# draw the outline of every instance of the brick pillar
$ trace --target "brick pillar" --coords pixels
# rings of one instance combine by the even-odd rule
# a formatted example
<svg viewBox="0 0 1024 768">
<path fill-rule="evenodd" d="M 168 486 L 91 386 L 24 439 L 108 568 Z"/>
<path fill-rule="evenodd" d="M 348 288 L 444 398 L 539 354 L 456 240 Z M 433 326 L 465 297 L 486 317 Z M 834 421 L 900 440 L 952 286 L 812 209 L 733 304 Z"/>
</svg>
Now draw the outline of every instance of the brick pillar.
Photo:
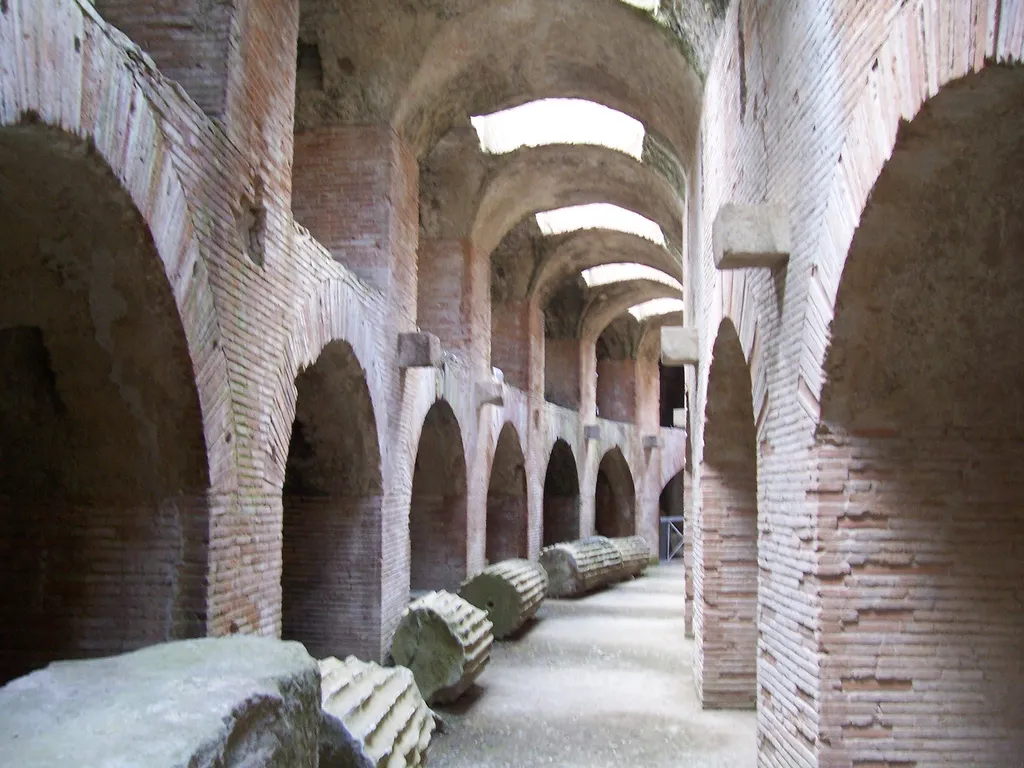
<svg viewBox="0 0 1024 768">
<path fill-rule="evenodd" d="M 635 416 L 636 396 L 635 383 L 636 366 L 632 359 L 618 360 L 597 360 L 596 367 L 597 378 L 596 385 L 596 402 L 598 414 L 601 418 L 622 422 L 633 423 Z"/>
<path fill-rule="evenodd" d="M 692 474 L 688 469 L 683 476 L 683 513 L 684 517 L 683 526 L 683 555 L 685 590 L 684 625 L 684 637 L 693 638 L 693 607 L 694 593 L 692 567 L 693 563 L 693 540 L 692 503 L 685 501 L 686 494 L 691 491 L 693 484 Z"/>
<path fill-rule="evenodd" d="M 489 341 L 491 330 L 490 271 L 488 260 L 478 256 L 470 241 L 466 240 L 427 240 L 420 244 L 417 324 L 421 329 L 437 335 L 443 346 L 468 362 L 475 371 L 486 372 L 491 366 Z"/>
<path fill-rule="evenodd" d="M 634 415 L 636 423 L 642 434 L 657 434 L 660 427 L 660 371 L 657 358 L 646 354 L 639 354 L 635 362 L 634 367 L 635 406 Z"/>
<path fill-rule="evenodd" d="M 528 301 L 498 303 L 492 306 L 491 341 L 491 363 L 503 371 L 506 383 L 534 395 L 539 399 L 543 397 L 545 342 L 543 313 Z"/>
<path fill-rule="evenodd" d="M 592 339 L 580 339 L 580 394 L 581 400 L 580 413 L 582 423 L 588 423 L 594 419 L 596 411 L 597 400 L 596 341 Z"/>
<path fill-rule="evenodd" d="M 698 693 L 705 708 L 753 709 L 756 705 L 757 676 L 756 667 L 758 629 L 756 622 L 758 573 L 757 550 L 757 504 L 756 467 L 744 462 L 701 466 L 701 510 L 692 535 L 697 546 L 693 553 L 694 607 L 692 624 L 696 643 L 694 669 Z"/>
<path fill-rule="evenodd" d="M 418 164 L 414 155 L 388 126 L 327 126 L 296 133 L 292 205 L 295 218 L 342 263 L 370 285 L 383 292 L 399 325 L 413 324 L 417 304 L 418 185 L 419 177 Z"/>
<path fill-rule="evenodd" d="M 545 400 L 572 409 L 578 409 L 581 403 L 580 382 L 580 340 L 575 338 L 567 339 L 545 339 L 545 374 L 544 378 Z"/>
</svg>

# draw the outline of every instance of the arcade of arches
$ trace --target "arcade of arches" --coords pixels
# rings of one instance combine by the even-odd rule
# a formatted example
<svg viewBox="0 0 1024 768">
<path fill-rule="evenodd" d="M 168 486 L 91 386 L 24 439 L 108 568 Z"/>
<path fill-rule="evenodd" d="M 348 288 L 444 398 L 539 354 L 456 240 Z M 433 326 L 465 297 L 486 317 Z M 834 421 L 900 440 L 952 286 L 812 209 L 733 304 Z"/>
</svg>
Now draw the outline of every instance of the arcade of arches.
<svg viewBox="0 0 1024 768">
<path fill-rule="evenodd" d="M 1024 452 L 1024 185 L 1024 5 L 1016 0 L 665 0 L 640 8 L 620 0 L 163 2 L 160 15 L 127 0 L 11 0 L 0 9 L 0 683 L 59 659 L 108 655 L 176 638 L 253 633 L 302 641 L 313 654 L 383 659 L 411 592 L 451 588 L 501 558 L 537 558 L 543 545 L 595 535 L 642 535 L 657 552 L 660 516 L 684 516 L 685 590 L 695 689 L 704 708 L 756 709 L 757 761 L 762 766 L 1016 765 L 1024 751 Z M 582 100 L 619 114 L 606 125 L 545 116 L 544 99 Z M 534 102 L 529 126 L 483 119 Z"/>
</svg>

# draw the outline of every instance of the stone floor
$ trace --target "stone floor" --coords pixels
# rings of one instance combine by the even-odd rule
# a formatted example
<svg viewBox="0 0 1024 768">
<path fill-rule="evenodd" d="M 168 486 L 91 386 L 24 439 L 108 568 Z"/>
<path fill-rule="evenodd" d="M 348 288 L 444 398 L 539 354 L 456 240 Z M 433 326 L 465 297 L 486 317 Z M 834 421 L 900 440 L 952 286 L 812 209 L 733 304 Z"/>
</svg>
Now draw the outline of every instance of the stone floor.
<svg viewBox="0 0 1024 768">
<path fill-rule="evenodd" d="M 523 768 L 546 765 L 568 768 L 679 768 L 743 768 L 756 765 L 754 712 L 702 712 L 692 679 L 692 640 L 684 640 L 682 566 L 664 565 L 648 570 L 649 575 L 577 601 L 547 600 L 534 623 L 516 639 L 495 644 L 490 664 L 476 687 L 453 706 L 439 709 L 449 729 L 433 738 L 428 762 L 435 768 Z"/>
</svg>

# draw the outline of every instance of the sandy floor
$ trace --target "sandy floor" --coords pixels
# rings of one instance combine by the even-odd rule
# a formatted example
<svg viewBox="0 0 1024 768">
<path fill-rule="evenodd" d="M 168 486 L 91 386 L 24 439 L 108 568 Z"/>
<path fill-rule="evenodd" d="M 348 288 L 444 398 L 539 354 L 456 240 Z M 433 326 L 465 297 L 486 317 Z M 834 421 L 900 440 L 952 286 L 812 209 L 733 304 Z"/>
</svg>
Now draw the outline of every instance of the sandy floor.
<svg viewBox="0 0 1024 768">
<path fill-rule="evenodd" d="M 681 565 L 652 568 L 645 577 L 577 601 L 549 600 L 542 607 L 535 622 L 515 640 L 495 644 L 489 666 L 476 687 L 454 705 L 438 709 L 448 725 L 448 733 L 434 735 L 428 763 L 435 768 L 523 768 L 548 765 L 569 768 L 678 768 L 744 768 L 755 765 L 755 714 L 751 712 L 702 712 L 692 683 L 692 641 L 684 639 Z"/>
</svg>

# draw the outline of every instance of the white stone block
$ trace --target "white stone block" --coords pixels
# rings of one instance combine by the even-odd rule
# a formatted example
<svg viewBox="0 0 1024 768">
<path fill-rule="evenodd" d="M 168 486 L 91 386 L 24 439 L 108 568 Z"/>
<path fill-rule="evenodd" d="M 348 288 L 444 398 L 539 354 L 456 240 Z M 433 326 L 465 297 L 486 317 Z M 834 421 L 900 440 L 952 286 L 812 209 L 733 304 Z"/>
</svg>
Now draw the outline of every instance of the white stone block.
<svg viewBox="0 0 1024 768">
<path fill-rule="evenodd" d="M 716 267 L 720 270 L 764 267 L 773 268 L 784 265 L 788 260 L 791 249 L 791 236 L 788 212 L 784 206 L 767 204 L 755 205 L 725 204 L 719 210 L 713 226 L 713 248 Z"/>
<path fill-rule="evenodd" d="M 440 341 L 435 335 L 425 332 L 413 332 L 411 333 L 400 333 L 398 337 L 398 364 L 400 369 L 426 367 L 439 368 L 442 360 Z"/>
<path fill-rule="evenodd" d="M 675 367 L 696 364 L 698 359 L 698 336 L 696 328 L 690 328 L 679 326 L 666 326 L 661 329 L 661 361 L 664 366 Z"/>
</svg>

